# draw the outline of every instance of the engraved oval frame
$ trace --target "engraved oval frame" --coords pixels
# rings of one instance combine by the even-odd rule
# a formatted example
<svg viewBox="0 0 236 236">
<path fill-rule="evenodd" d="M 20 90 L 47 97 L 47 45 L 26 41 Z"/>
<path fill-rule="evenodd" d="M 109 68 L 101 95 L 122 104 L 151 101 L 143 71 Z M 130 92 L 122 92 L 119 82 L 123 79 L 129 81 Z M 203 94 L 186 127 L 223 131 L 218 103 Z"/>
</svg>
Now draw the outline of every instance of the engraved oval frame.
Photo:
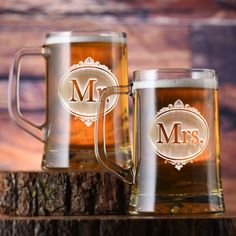
<svg viewBox="0 0 236 236">
<path fill-rule="evenodd" d="M 89 57 L 90 58 L 85 59 L 85 62 L 81 61 L 77 64 L 71 66 L 68 71 L 64 74 L 60 80 L 58 87 L 58 95 L 62 105 L 68 112 L 79 118 L 83 120 L 90 120 L 94 121 L 98 118 L 97 117 L 104 115 L 104 114 L 94 115 L 87 115 L 87 116 L 77 113 L 76 113 L 70 109 L 69 105 L 66 103 L 65 102 L 61 95 L 60 90 L 62 81 L 70 75 L 73 71 L 86 68 L 87 69 L 92 68 L 96 68 L 99 72 L 99 70 L 104 72 L 108 74 L 113 80 L 116 84 L 113 86 L 120 86 L 116 77 L 107 66 L 103 65 L 102 65 L 98 62 L 94 62 L 94 60 L 93 59 Z M 105 115 L 112 111 L 116 105 L 118 101 L 119 95 L 114 95 L 116 96 L 114 104 L 106 111 L 105 111 Z M 87 63 L 86 62 L 87 60 L 91 60 L 91 62 Z M 95 114 L 97 112 L 96 110 Z"/>
<path fill-rule="evenodd" d="M 190 107 L 187 103 L 185 106 L 181 107 L 174 107 L 174 105 L 170 104 L 168 105 L 170 106 L 160 109 L 157 113 L 157 114 L 153 119 L 152 123 L 149 128 L 148 137 L 154 150 L 157 155 L 164 159 L 168 161 L 173 162 L 179 163 L 184 162 L 186 163 L 194 159 L 202 153 L 205 149 L 208 144 L 209 140 L 209 128 L 207 123 L 205 119 L 197 110 L 197 109 Z M 188 156 L 185 158 L 174 158 L 169 156 L 165 156 L 157 150 L 157 149 L 153 143 L 153 141 L 151 137 L 150 138 L 150 133 L 151 127 L 153 124 L 157 119 L 159 117 L 168 112 L 172 112 L 174 111 L 185 111 L 185 112 L 194 114 L 194 116 L 196 116 L 201 119 L 206 129 L 207 136 L 207 140 L 206 140 L 204 145 L 201 149 L 201 150 L 194 154 L 195 155 Z"/>
</svg>

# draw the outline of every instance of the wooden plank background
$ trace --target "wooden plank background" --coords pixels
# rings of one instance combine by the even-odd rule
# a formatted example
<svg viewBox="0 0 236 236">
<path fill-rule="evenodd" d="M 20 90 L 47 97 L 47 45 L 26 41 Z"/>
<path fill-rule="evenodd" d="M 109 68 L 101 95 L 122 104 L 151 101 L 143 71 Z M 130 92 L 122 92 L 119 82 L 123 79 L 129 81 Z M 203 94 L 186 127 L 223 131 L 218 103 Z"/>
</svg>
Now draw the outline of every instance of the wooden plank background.
<svg viewBox="0 0 236 236">
<path fill-rule="evenodd" d="M 220 93 L 221 141 L 222 172 L 227 211 L 236 213 L 236 191 L 234 187 L 236 180 L 236 163 L 235 159 L 236 145 L 236 22 L 235 0 L 192 0 L 188 1 L 180 0 L 171 0 L 165 1 L 149 0 L 145 1 L 137 0 L 127 1 L 123 0 L 119 1 L 93 0 L 70 1 L 56 0 L 52 2 L 48 0 L 35 1 L 19 0 L 6 1 L 0 0 L 0 7 L 0 135 L 0 170 L 39 170 L 41 161 L 43 145 L 15 125 L 9 118 L 7 111 L 7 81 L 11 60 L 16 50 L 23 47 L 41 46 L 44 41 L 45 33 L 52 31 L 91 29 L 89 30 L 114 30 L 125 31 L 128 35 L 129 78 L 132 79 L 132 72 L 137 69 L 180 67 L 200 67 L 216 69 L 219 75 Z M 45 90 L 44 83 L 44 61 L 40 57 L 23 61 L 22 71 L 24 75 L 20 89 L 24 92 L 21 97 L 24 114 L 35 122 L 42 123 L 44 119 Z M 32 101 L 32 96 L 37 98 Z"/>
</svg>

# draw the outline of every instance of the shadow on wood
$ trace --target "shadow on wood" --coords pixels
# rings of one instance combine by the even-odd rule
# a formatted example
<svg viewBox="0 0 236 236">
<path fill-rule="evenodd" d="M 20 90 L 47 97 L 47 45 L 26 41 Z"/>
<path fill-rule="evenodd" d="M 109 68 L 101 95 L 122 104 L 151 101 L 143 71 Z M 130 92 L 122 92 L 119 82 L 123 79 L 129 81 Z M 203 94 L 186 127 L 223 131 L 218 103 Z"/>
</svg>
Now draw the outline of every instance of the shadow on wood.
<svg viewBox="0 0 236 236">
<path fill-rule="evenodd" d="M 0 235 L 22 235 L 26 236 L 31 235 L 51 235 L 55 236 L 60 235 L 78 235 L 89 236 L 122 235 L 128 236 L 132 235 L 145 236 L 159 235 L 172 236 L 187 236 L 191 235 L 200 236 L 234 236 L 236 232 L 235 227 L 236 219 L 224 218 L 201 218 L 203 219 L 193 218 L 189 219 L 167 218 L 163 219 L 159 218 L 145 218 L 123 217 L 109 217 L 89 217 L 85 218 L 81 217 L 73 218 L 75 217 L 63 217 L 55 218 L 49 217 L 45 218 L 24 218 L 2 219 L 0 223 Z"/>
</svg>

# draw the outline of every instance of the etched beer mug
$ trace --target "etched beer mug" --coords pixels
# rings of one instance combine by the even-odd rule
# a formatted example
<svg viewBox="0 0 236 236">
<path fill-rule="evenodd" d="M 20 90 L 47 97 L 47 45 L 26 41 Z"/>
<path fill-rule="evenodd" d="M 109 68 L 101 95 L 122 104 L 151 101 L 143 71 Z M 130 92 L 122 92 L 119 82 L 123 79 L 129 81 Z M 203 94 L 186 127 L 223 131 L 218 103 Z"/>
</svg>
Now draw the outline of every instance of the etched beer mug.
<svg viewBox="0 0 236 236">
<path fill-rule="evenodd" d="M 16 53 L 10 73 L 9 80 L 9 111 L 11 116 L 16 122 L 21 127 L 40 140 L 45 143 L 42 168 L 75 168 L 87 169 L 99 167 L 95 156 L 94 147 L 94 123 L 97 118 L 96 111 L 97 104 L 102 90 L 109 86 L 116 86 L 123 85 L 128 83 L 127 67 L 127 50 L 126 37 L 125 33 L 117 32 L 102 32 L 54 32 L 46 35 L 45 44 L 40 48 L 23 48 Z M 19 107 L 19 93 L 20 61 L 23 56 L 31 56 L 33 55 L 40 55 L 44 57 L 46 61 L 46 120 L 44 124 L 40 126 L 34 124 L 21 115 Z M 122 127 L 122 131 L 126 136 L 126 146 L 129 146 L 128 126 L 122 124 L 126 122 L 128 115 L 128 102 L 124 101 L 118 102 L 118 96 L 112 96 L 105 110 L 107 117 L 107 125 L 109 129 L 106 134 L 108 139 L 106 141 L 109 146 L 111 152 L 115 153 L 114 138 L 116 130 L 113 120 L 119 120 Z M 118 162 L 123 163 L 123 156 L 120 155 Z"/>
<path fill-rule="evenodd" d="M 218 89 L 218 80 L 214 70 L 202 69 L 161 69 L 159 70 L 151 70 L 135 71 L 134 76 L 134 82 L 129 86 L 107 88 L 102 94 L 99 111 L 99 118 L 96 124 L 96 155 L 100 163 L 125 181 L 132 184 L 132 190 L 129 211 L 132 214 L 175 214 L 198 213 L 218 213 L 224 211 L 224 205 L 220 171 L 220 147 Z M 107 156 L 109 152 L 106 148 L 104 131 L 106 126 L 104 113 L 107 99 L 115 94 L 121 96 L 130 95 L 133 99 L 133 157 L 124 168 L 109 160 Z M 123 137 L 117 138 L 117 144 L 121 145 Z"/>
</svg>

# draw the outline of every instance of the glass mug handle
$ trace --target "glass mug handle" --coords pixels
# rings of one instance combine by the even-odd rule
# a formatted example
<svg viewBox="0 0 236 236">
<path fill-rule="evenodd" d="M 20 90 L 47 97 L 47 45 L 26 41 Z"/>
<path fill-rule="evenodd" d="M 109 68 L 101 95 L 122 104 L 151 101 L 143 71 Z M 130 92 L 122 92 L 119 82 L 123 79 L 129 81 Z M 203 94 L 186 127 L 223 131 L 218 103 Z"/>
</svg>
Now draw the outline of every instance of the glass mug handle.
<svg viewBox="0 0 236 236">
<path fill-rule="evenodd" d="M 42 141 L 44 140 L 43 136 L 43 132 L 44 124 L 40 125 L 37 125 L 33 123 L 27 119 L 21 114 L 20 107 L 19 93 L 20 73 L 20 65 L 22 57 L 27 56 L 33 56 L 44 55 L 44 48 L 22 48 L 16 52 L 15 56 L 14 56 L 12 64 L 9 75 L 8 96 L 8 108 L 10 116 L 18 125 L 33 136 Z"/>
<path fill-rule="evenodd" d="M 112 95 L 126 94 L 126 95 L 130 94 L 130 86 L 115 86 L 113 87 L 109 87 L 103 90 L 102 94 L 101 94 L 98 108 L 97 112 L 98 116 L 98 118 L 95 123 L 95 142 L 94 140 L 96 158 L 101 165 L 109 171 L 113 173 L 123 180 L 123 181 L 128 183 L 131 184 L 133 183 L 133 164 L 131 160 L 130 159 L 131 163 L 127 163 L 127 168 L 122 167 L 108 160 L 106 152 L 105 133 L 105 108 L 106 102 L 108 97 Z"/>
</svg>

